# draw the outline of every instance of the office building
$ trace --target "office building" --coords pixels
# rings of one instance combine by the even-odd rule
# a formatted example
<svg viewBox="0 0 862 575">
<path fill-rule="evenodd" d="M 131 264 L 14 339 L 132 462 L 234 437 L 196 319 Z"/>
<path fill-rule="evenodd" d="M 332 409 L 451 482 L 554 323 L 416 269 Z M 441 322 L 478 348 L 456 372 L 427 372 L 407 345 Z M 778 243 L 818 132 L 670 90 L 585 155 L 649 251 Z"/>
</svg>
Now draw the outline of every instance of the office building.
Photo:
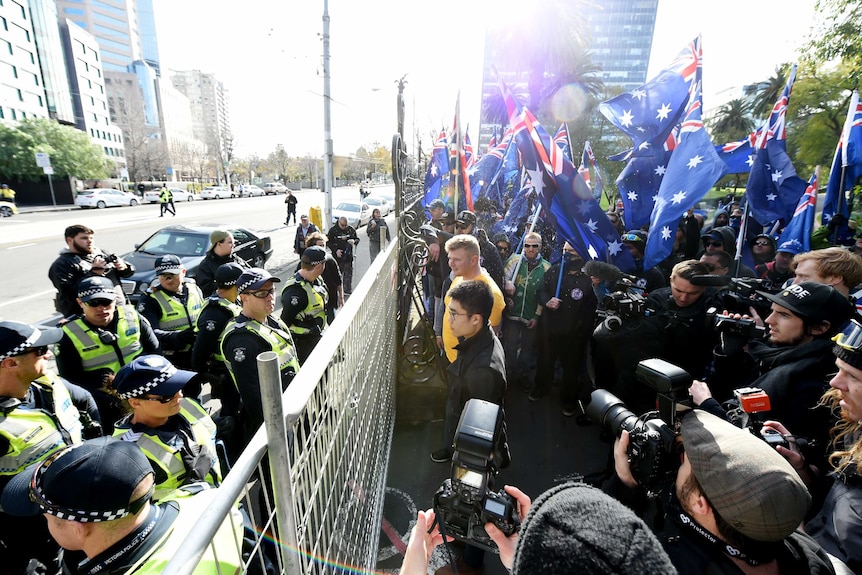
<svg viewBox="0 0 862 575">
<path fill-rule="evenodd" d="M 36 40 L 27 0 L 3 0 L 0 4 L 0 121 L 11 124 L 29 118 L 48 118 L 49 114 L 42 77 Z"/>
<path fill-rule="evenodd" d="M 190 103 L 194 138 L 205 143 L 210 151 L 222 146 L 226 136 L 230 134 L 230 119 L 228 107 L 228 93 L 221 82 L 212 74 L 203 73 L 198 70 L 176 71 L 172 70 L 169 75 L 173 86 L 187 97 Z"/>
</svg>

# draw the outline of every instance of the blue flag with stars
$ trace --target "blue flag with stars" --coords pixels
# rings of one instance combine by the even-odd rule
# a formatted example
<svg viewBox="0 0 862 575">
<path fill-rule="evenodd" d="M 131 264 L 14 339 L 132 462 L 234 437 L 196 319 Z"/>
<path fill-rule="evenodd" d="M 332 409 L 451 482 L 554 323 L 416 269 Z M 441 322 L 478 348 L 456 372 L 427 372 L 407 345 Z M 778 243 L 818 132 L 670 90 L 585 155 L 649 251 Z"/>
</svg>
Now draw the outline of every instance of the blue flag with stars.
<svg viewBox="0 0 862 575">
<path fill-rule="evenodd" d="M 672 152 L 659 149 L 655 154 L 632 157 L 621 172 L 616 181 L 624 207 L 625 221 L 627 229 L 639 229 L 649 222 L 655 205 L 655 201 Z"/>
<path fill-rule="evenodd" d="M 746 196 L 749 202 L 751 213 L 758 222 L 771 222 L 779 219 L 789 222 L 800 198 L 807 187 L 806 181 L 798 177 L 784 147 L 785 141 L 772 138 L 768 140 L 764 148 L 757 150 L 746 188 Z"/>
<path fill-rule="evenodd" d="M 644 269 L 650 269 L 668 257 L 672 250 L 679 221 L 686 212 L 693 207 L 726 172 L 727 168 L 716 152 L 703 125 L 702 116 L 702 97 L 699 84 L 695 89 L 695 95 L 688 107 L 685 119 L 680 128 L 679 141 L 671 154 L 658 194 L 650 221 L 650 230 L 645 250 Z"/>
<path fill-rule="evenodd" d="M 835 153 L 828 181 L 822 215 L 822 224 L 826 225 L 835 213 L 842 213 L 846 218 L 850 218 L 845 195 L 846 191 L 853 187 L 862 175 L 862 102 L 860 102 L 858 91 L 854 90 L 852 94 L 847 117 Z"/>
<path fill-rule="evenodd" d="M 778 246 L 782 246 L 787 242 L 798 242 L 804 252 L 811 251 L 811 235 L 813 231 L 816 207 L 820 168 L 818 166 L 814 174 L 809 181 L 806 190 L 800 199 L 796 207 L 792 218 L 782 233 L 778 241 Z"/>
<path fill-rule="evenodd" d="M 426 207 L 432 201 L 436 199 L 441 199 L 443 190 L 448 183 L 448 176 L 449 172 L 447 140 L 445 131 L 441 131 L 435 143 L 427 169 L 425 180 L 424 189 L 423 206 Z"/>
</svg>

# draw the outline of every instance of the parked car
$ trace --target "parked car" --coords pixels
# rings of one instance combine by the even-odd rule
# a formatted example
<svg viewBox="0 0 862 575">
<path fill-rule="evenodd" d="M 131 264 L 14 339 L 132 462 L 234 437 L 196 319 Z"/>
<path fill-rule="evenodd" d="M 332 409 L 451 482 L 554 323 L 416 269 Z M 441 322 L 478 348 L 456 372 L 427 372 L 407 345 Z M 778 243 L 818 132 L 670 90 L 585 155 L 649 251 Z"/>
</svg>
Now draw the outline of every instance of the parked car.
<svg viewBox="0 0 862 575">
<path fill-rule="evenodd" d="M 200 198 L 205 200 L 210 199 L 214 199 L 233 198 L 237 197 L 236 193 L 225 187 L 221 186 L 212 186 L 203 188 L 200 194 Z"/>
<path fill-rule="evenodd" d="M 262 196 L 266 195 L 265 191 L 257 185 L 250 184 L 248 185 L 243 185 L 242 190 L 241 197 L 249 197 Z"/>
<path fill-rule="evenodd" d="M 277 182 L 272 182 L 263 184 L 263 189 L 267 195 L 274 194 L 286 193 L 288 188 L 282 184 Z"/>
<path fill-rule="evenodd" d="M 195 200 L 195 194 L 178 188 L 169 188 L 172 193 L 175 202 L 189 202 Z M 145 192 L 143 198 L 144 202 L 151 203 L 158 203 L 161 191 L 158 188 Z"/>
<path fill-rule="evenodd" d="M 346 217 L 349 225 L 357 229 L 370 221 L 371 217 L 372 209 L 367 203 L 363 202 L 350 201 L 340 203 L 333 209 L 332 216 L 332 223 L 335 224 L 340 217 Z"/>
<path fill-rule="evenodd" d="M 18 208 L 14 203 L 6 201 L 0 201 L 0 217 L 10 217 L 13 215 L 18 213 Z"/>
<path fill-rule="evenodd" d="M 134 206 L 138 205 L 139 201 L 138 197 L 130 193 L 114 189 L 98 188 L 88 189 L 78 192 L 75 200 L 75 204 L 83 208 L 103 208 L 117 206 Z"/>
<path fill-rule="evenodd" d="M 135 250 L 122 256 L 124 260 L 133 264 L 136 269 L 135 274 L 122 281 L 124 291 L 133 302 L 137 302 L 156 279 L 155 262 L 158 257 L 170 254 L 178 256 L 185 266 L 188 277 L 194 277 L 210 246 L 210 233 L 216 229 L 226 229 L 231 231 L 235 241 L 234 252 L 252 267 L 263 267 L 273 253 L 270 236 L 241 227 L 223 224 L 203 224 L 190 226 L 180 225 L 164 227 L 157 231 L 140 244 L 136 244 Z"/>
<path fill-rule="evenodd" d="M 391 209 L 389 202 L 385 199 L 381 197 L 377 196 L 367 196 L 364 201 L 371 207 L 372 211 L 375 209 L 379 209 L 382 217 L 386 217 L 389 213 Z"/>
</svg>

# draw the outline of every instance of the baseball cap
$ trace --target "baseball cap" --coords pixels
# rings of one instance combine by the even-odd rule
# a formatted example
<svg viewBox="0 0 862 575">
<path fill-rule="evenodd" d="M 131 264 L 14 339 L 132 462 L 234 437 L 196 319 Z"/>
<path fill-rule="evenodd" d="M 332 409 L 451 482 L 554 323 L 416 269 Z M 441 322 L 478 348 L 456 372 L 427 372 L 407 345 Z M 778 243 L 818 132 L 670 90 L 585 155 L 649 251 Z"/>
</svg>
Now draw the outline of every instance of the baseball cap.
<svg viewBox="0 0 862 575">
<path fill-rule="evenodd" d="M 765 442 L 745 430 L 702 410 L 694 409 L 682 419 L 681 432 L 686 454 L 691 465 L 692 472 L 712 506 L 725 521 L 742 534 L 757 541 L 777 542 L 787 537 L 800 525 L 811 503 L 811 496 L 795 470 L 782 456 Z"/>
<path fill-rule="evenodd" d="M 311 246 L 305 249 L 301 257 L 301 261 L 307 264 L 316 265 L 324 262 L 326 258 L 326 252 L 321 246 Z"/>
<path fill-rule="evenodd" d="M 802 243 L 795 239 L 791 239 L 781 243 L 778 247 L 776 251 L 779 252 L 783 252 L 795 255 L 802 253 L 804 250 Z"/>
<path fill-rule="evenodd" d="M 240 265 L 234 262 L 229 262 L 219 266 L 215 273 L 215 279 L 218 286 L 228 288 L 236 285 L 238 279 L 244 271 Z"/>
<path fill-rule="evenodd" d="M 505 242 L 511 246 L 511 242 L 509 238 L 505 233 L 501 232 L 499 232 L 493 236 L 492 241 L 495 245 L 496 244 L 500 242 Z"/>
<path fill-rule="evenodd" d="M 94 276 L 81 279 L 77 284 L 77 295 L 84 303 L 95 299 L 109 299 L 113 300 L 116 296 L 113 283 L 110 279 L 104 277 Z"/>
<path fill-rule="evenodd" d="M 63 333 L 61 328 L 40 328 L 32 325 L 14 321 L 0 321 L 0 361 L 19 354 L 28 349 L 57 343 L 61 340 Z"/>
<path fill-rule="evenodd" d="M 243 271 L 237 282 L 238 293 L 250 290 L 259 290 L 266 282 L 271 280 L 275 283 L 281 282 L 280 279 L 272 275 L 266 270 L 262 268 L 251 268 Z"/>
<path fill-rule="evenodd" d="M 759 292 L 765 298 L 792 311 L 797 316 L 808 319 L 829 321 L 833 328 L 840 328 L 851 316 L 854 309 L 847 297 L 838 292 L 833 286 L 809 281 L 791 285 L 774 294 Z"/>
<path fill-rule="evenodd" d="M 157 258 L 155 262 L 155 268 L 157 275 L 166 274 L 180 274 L 184 268 L 181 261 L 177 256 L 168 254 Z"/>
<path fill-rule="evenodd" d="M 713 240 L 720 241 L 723 243 L 724 239 L 720 232 L 715 230 L 711 230 L 701 235 L 701 240 L 708 238 Z"/>
<path fill-rule="evenodd" d="M 116 375 L 113 384 L 120 399 L 138 398 L 146 394 L 156 395 L 164 397 L 172 397 L 188 383 L 199 375 L 195 372 L 177 369 L 173 364 L 164 357 L 159 355 L 143 355 L 136 358 L 130 363 L 122 367 Z"/>
<path fill-rule="evenodd" d="M 456 223 L 464 223 L 468 224 L 475 225 L 477 221 L 476 217 L 474 213 L 468 210 L 464 210 L 458 213 L 455 219 Z"/>
<path fill-rule="evenodd" d="M 111 437 L 101 437 L 63 448 L 14 476 L 3 490 L 0 502 L 5 513 L 14 516 L 30 516 L 47 513 L 61 519 L 89 523 L 115 520 L 137 512 L 152 496 L 152 489 L 141 498 L 131 502 L 136 487 L 148 475 L 154 472 L 148 460 L 136 443 L 118 440 Z"/>
<path fill-rule="evenodd" d="M 226 239 L 230 232 L 224 229 L 216 229 L 211 232 L 210 237 L 210 250 L 218 243 Z"/>
<path fill-rule="evenodd" d="M 444 209 L 444 211 L 446 207 L 444 203 L 441 199 L 434 199 L 427 205 L 427 209 L 431 210 L 432 209 Z"/>
<path fill-rule="evenodd" d="M 455 218 L 453 212 L 445 212 L 436 220 L 443 224 L 448 225 L 453 225 L 455 222 Z"/>
</svg>

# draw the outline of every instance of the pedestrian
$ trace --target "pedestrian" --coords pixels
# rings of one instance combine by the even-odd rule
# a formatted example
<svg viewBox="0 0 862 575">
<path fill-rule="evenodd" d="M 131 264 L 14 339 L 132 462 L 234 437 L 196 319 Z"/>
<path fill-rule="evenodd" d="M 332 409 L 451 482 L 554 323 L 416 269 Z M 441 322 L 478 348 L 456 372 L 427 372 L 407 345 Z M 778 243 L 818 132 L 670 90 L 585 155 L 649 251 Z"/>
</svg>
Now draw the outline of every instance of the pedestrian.
<svg viewBox="0 0 862 575">
<path fill-rule="evenodd" d="M 370 262 L 374 260 L 384 246 L 384 237 L 387 244 L 390 240 L 390 234 L 386 221 L 381 216 L 380 209 L 374 209 L 372 213 L 372 217 L 368 224 L 366 229 L 369 240 L 369 246 Z"/>
<path fill-rule="evenodd" d="M 15 190 L 10 188 L 6 183 L 0 185 L 0 200 L 11 202 L 11 203 L 16 205 L 16 194 Z"/>
<path fill-rule="evenodd" d="M 342 273 L 343 283 L 343 288 L 345 296 L 349 296 L 352 290 L 353 262 L 355 255 L 355 246 L 360 242 L 355 229 L 349 225 L 346 217 L 340 217 L 335 225 L 331 227 L 328 233 L 328 245 L 340 267 Z"/>
<path fill-rule="evenodd" d="M 146 189 L 145 185 L 141 182 L 140 184 L 139 182 L 136 188 L 138 192 L 139 196 L 143 198 Z"/>
<path fill-rule="evenodd" d="M 60 251 L 58 258 L 52 263 L 48 273 L 49 278 L 58 292 L 55 298 L 55 309 L 66 318 L 83 313 L 77 301 L 77 283 L 85 277 L 104 277 L 110 280 L 114 287 L 114 295 L 117 305 L 127 304 L 127 299 L 124 293 L 121 280 L 131 277 L 135 272 L 135 267 L 118 256 L 94 246 L 94 231 L 85 225 L 71 225 L 64 230 L 64 237 L 67 247 Z"/>
<path fill-rule="evenodd" d="M 142 353 L 160 353 L 159 342 L 148 321 L 140 316 L 133 306 L 116 305 L 111 282 L 107 278 L 89 277 L 78 282 L 78 300 L 83 309 L 83 315 L 74 317 L 62 326 L 64 337 L 60 340 L 57 357 L 57 368 L 61 376 L 83 387 L 92 393 L 98 407 L 106 433 L 111 433 L 114 422 L 123 414 L 119 401 L 113 394 L 111 386 L 114 376 L 123 366 Z"/>
<path fill-rule="evenodd" d="M 159 200 L 160 206 L 160 217 L 164 217 L 165 212 L 170 212 L 175 217 L 176 212 L 173 199 L 173 195 L 170 189 L 163 185 L 160 190 Z"/>
<path fill-rule="evenodd" d="M 309 218 L 307 214 L 302 214 L 300 218 L 300 225 L 297 227 L 294 244 L 294 252 L 301 258 L 302 254 L 306 248 L 306 239 L 309 234 L 320 231 L 315 224 L 309 222 Z"/>
<path fill-rule="evenodd" d="M 203 481 L 217 488 L 222 478 L 215 445 L 216 425 L 203 407 L 193 399 L 184 396 L 184 389 L 193 381 L 203 379 L 197 373 L 178 369 L 160 355 L 145 355 L 137 358 L 120 370 L 113 383 L 118 395 L 129 406 L 130 412 L 115 424 L 114 437 L 137 444 L 149 460 L 153 470 L 155 483 L 153 501 L 158 502 L 185 485 Z"/>
<path fill-rule="evenodd" d="M 326 265 L 326 251 L 323 247 L 311 246 L 306 248 L 301 259 L 301 268 L 287 280 L 281 295 L 282 312 L 281 319 L 289 327 L 297 352 L 299 363 L 303 364 L 320 339 L 327 326 L 326 306 L 328 298 L 328 291 L 321 277 Z"/>
<path fill-rule="evenodd" d="M 218 492 L 202 482 L 195 485 L 196 489 L 179 492 L 168 501 L 153 504 L 154 474 L 148 459 L 136 445 L 109 437 L 103 437 L 65 448 L 18 474 L 2 492 L 2 507 L 8 514 L 18 517 L 34 517 L 43 514 L 53 538 L 66 550 L 83 552 L 87 559 L 79 563 L 77 554 L 64 554 L 62 573 L 117 575 L 137 573 L 160 573 L 192 531 L 199 527 L 201 515 L 214 503 Z M 195 573 L 240 573 L 244 560 L 237 542 L 242 540 L 242 517 L 235 509 L 221 524 L 195 569 Z"/>
<path fill-rule="evenodd" d="M 3 415 L 0 419 L 0 489 L 30 465 L 43 460 L 66 445 L 79 444 L 85 433 L 101 434 L 99 413 L 92 395 L 84 389 L 54 375 L 49 368 L 50 346 L 60 341 L 64 333 L 58 328 L 41 328 L 14 321 L 1 321 L 0 326 L 0 397 L 3 401 Z M 59 548 L 52 539 L 42 518 L 14 518 L 0 511 L 0 564 L 4 573 L 47 572 L 56 562 Z M 45 570 L 26 570 L 31 560 L 38 562 Z"/>
<path fill-rule="evenodd" d="M 287 216 L 285 221 L 285 225 L 290 225 L 290 219 L 293 215 L 293 222 L 296 226 L 296 210 L 298 202 L 297 198 L 293 195 L 291 190 L 287 190 L 287 195 L 284 202 L 287 206 Z"/>
</svg>

